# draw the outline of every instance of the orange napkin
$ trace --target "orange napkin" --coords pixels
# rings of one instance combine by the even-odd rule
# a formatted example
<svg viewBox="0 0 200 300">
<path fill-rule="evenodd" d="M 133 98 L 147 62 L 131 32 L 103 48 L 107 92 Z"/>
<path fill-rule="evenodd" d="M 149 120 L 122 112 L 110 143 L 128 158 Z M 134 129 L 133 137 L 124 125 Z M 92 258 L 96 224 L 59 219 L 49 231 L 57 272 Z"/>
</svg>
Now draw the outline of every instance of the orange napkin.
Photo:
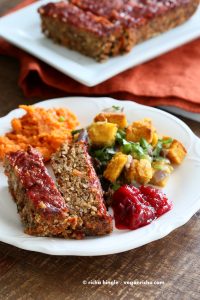
<svg viewBox="0 0 200 300">
<path fill-rule="evenodd" d="M 175 106 L 191 112 L 200 113 L 200 38 L 177 49 L 148 62 L 124 72 L 92 88 L 87 87 L 79 83 L 49 66 L 36 58 L 4 41 L 6 40 L 0 40 L 0 54 L 16 57 L 20 62 L 19 86 L 27 97 L 31 97 L 35 96 L 40 98 L 55 97 L 71 95 L 100 96 L 110 96 L 119 99 L 125 99 L 132 100 L 146 105 L 155 106 L 165 105 L 170 106 Z M 25 0 L 11 11 L 17 10 L 35 1 L 34 0 Z"/>
</svg>

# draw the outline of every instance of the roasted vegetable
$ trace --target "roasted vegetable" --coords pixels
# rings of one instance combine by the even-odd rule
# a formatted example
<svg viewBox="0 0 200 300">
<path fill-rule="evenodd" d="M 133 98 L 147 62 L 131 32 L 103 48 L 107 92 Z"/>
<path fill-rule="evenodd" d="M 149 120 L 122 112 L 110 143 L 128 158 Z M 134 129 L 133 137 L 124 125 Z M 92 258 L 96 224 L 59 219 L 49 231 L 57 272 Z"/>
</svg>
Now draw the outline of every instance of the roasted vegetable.
<svg viewBox="0 0 200 300">
<path fill-rule="evenodd" d="M 176 140 L 174 140 L 171 144 L 169 148 L 167 153 L 167 157 L 170 159 L 171 163 L 177 164 L 181 164 L 181 163 L 185 157 L 187 153 L 186 149 L 185 148 L 182 144 L 182 143 Z"/>
<path fill-rule="evenodd" d="M 150 161 L 146 159 L 142 159 L 138 160 L 134 159 L 130 164 L 130 166 L 125 172 L 125 177 L 129 183 L 131 183 L 135 181 L 141 184 L 145 184 L 149 182 L 151 179 L 153 175 L 153 172 Z"/>
<path fill-rule="evenodd" d="M 150 119 L 144 119 L 134 122 L 126 128 L 123 111 L 118 108 L 119 107 L 107 110 L 97 115 L 94 120 L 95 121 L 88 129 L 88 134 L 90 139 L 91 145 L 90 149 L 91 155 L 97 163 L 98 167 L 98 173 L 108 184 L 110 189 L 115 189 L 125 182 L 132 183 L 136 182 L 140 184 L 145 184 L 149 183 L 163 187 L 166 183 L 173 169 L 172 164 L 180 164 L 187 153 L 182 144 L 168 136 L 159 137 L 157 132 Z"/>
<path fill-rule="evenodd" d="M 106 169 L 103 174 L 104 177 L 108 180 L 114 183 L 120 175 L 123 169 L 124 168 L 127 161 L 127 155 L 124 154 L 120 152 L 119 152 L 117 153 L 116 153 L 108 164 Z"/>
<path fill-rule="evenodd" d="M 130 126 L 127 127 L 126 132 L 126 139 L 129 141 L 135 142 L 139 142 L 141 139 L 142 138 L 147 139 L 145 140 L 149 143 L 151 143 L 153 139 L 153 135 L 155 131 L 155 130 L 150 119 L 141 119 L 143 120 L 133 122 Z"/>
<path fill-rule="evenodd" d="M 127 127 L 128 124 L 127 121 L 125 114 L 122 112 L 103 112 L 99 114 L 94 118 L 94 122 L 105 121 L 112 123 L 117 124 L 119 128 L 123 128 Z"/>
<path fill-rule="evenodd" d="M 124 153 L 125 154 L 130 154 L 135 158 L 139 159 L 143 158 L 147 158 L 150 159 L 149 155 L 152 151 L 152 147 L 146 140 L 142 138 L 139 142 L 133 143 L 135 142 L 130 142 L 125 139 L 126 136 L 125 131 L 121 130 L 118 130 L 116 137 L 116 142 L 120 145 L 121 145 L 120 151 Z"/>
<path fill-rule="evenodd" d="M 158 161 L 152 163 L 153 172 L 153 176 L 150 182 L 151 184 L 156 185 L 162 187 L 164 187 L 166 184 L 168 180 L 169 176 L 173 170 L 173 167 L 168 163 L 171 163 L 166 161 L 168 160 L 163 160 L 165 159 Z"/>
<path fill-rule="evenodd" d="M 169 137 L 166 138 L 165 136 L 164 138 L 160 139 L 159 138 L 155 148 L 154 149 L 153 153 L 152 154 L 154 158 L 156 158 L 160 156 L 162 150 L 165 149 L 169 148 L 171 144 L 173 141 L 173 139 Z"/>
<path fill-rule="evenodd" d="M 92 124 L 88 129 L 88 133 L 91 144 L 96 146 L 101 147 L 107 146 L 107 147 L 111 146 L 115 143 L 115 139 L 117 131 L 118 128 L 116 124 L 107 122 L 95 122 L 97 123 L 92 123 Z"/>
</svg>

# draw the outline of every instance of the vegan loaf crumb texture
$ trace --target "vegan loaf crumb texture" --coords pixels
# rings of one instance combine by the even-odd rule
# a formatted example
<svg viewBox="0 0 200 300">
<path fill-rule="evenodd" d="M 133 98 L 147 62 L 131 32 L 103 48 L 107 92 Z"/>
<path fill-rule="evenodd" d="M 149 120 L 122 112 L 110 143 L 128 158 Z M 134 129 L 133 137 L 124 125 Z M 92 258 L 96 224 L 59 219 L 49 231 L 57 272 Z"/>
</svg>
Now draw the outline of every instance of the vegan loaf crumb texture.
<svg viewBox="0 0 200 300">
<path fill-rule="evenodd" d="M 52 166 L 57 182 L 59 189 L 65 200 L 69 208 L 78 219 L 81 219 L 82 223 L 80 230 L 81 230 L 87 235 L 101 235 L 109 233 L 112 231 L 112 218 L 108 213 L 104 204 L 103 193 L 100 183 L 95 171 L 90 157 L 88 153 L 86 143 L 80 141 L 72 143 L 65 143 L 57 153 L 52 157 Z"/>
</svg>

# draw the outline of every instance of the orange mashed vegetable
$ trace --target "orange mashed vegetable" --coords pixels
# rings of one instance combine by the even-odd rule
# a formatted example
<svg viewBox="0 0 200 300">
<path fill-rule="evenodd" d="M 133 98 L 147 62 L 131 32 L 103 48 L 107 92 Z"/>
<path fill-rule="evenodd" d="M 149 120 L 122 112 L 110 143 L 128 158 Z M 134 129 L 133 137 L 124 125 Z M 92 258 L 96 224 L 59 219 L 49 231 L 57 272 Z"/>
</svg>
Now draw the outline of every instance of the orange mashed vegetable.
<svg viewBox="0 0 200 300">
<path fill-rule="evenodd" d="M 20 118 L 14 118 L 11 123 L 12 127 L 12 131 L 4 135 L 6 136 L 0 136 L 0 160 L 4 159 L 5 154 L 11 151 L 24 150 L 26 149 L 28 145 L 35 147 L 43 154 L 45 161 L 48 161 L 53 153 L 59 148 L 64 141 L 71 139 L 71 131 L 75 129 L 78 124 L 77 117 L 71 112 L 67 109 L 63 108 L 46 109 L 33 106 L 20 105 L 19 107 L 25 110 L 26 114 Z"/>
</svg>

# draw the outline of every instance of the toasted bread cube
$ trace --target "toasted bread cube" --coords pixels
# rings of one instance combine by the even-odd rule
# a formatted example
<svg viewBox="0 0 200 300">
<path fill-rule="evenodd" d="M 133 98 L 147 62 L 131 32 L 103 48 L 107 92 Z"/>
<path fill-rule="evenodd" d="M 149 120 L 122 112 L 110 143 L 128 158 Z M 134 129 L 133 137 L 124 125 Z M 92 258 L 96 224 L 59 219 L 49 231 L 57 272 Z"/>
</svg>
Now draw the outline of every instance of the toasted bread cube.
<svg viewBox="0 0 200 300">
<path fill-rule="evenodd" d="M 103 122 L 95 122 L 97 123 L 92 123 L 92 124 L 88 129 L 88 134 L 92 144 L 93 145 L 101 147 L 106 146 L 111 146 L 114 144 L 116 135 L 118 129 L 117 125 L 113 123 Z"/>
<path fill-rule="evenodd" d="M 129 141 L 135 142 L 139 142 L 141 138 L 145 138 L 148 143 L 151 143 L 153 139 L 153 135 L 155 131 L 155 130 L 150 119 L 141 119 L 143 120 L 133 122 L 130 126 L 127 127 L 126 132 L 126 139 Z"/>
<path fill-rule="evenodd" d="M 127 122 L 126 115 L 123 113 L 104 112 L 103 112 L 99 114 L 94 118 L 94 122 L 105 121 L 116 124 L 120 127 L 118 128 L 123 128 L 127 127 L 128 123 Z"/>
<path fill-rule="evenodd" d="M 108 180 L 112 182 L 115 182 L 120 175 L 123 169 L 124 168 L 127 161 L 128 156 L 120 152 L 119 152 L 117 153 L 116 153 L 108 164 L 106 169 L 103 174 L 104 177 Z"/>
<path fill-rule="evenodd" d="M 165 164 L 167 163 L 160 161 L 162 162 L 153 162 L 152 164 L 153 172 L 153 176 L 150 182 L 151 184 L 156 185 L 162 187 L 164 187 L 166 184 L 169 178 L 169 176 L 173 170 L 173 167 L 169 164 Z"/>
<path fill-rule="evenodd" d="M 149 182 L 151 179 L 153 175 L 153 171 L 151 165 L 151 163 L 146 159 L 142 159 L 138 160 L 134 159 L 131 163 L 130 167 L 126 170 L 125 175 L 125 176 L 129 183 L 135 181 L 141 184 L 145 184 Z"/>
<path fill-rule="evenodd" d="M 170 146 L 168 150 L 167 156 L 171 162 L 172 163 L 177 164 L 181 164 L 181 163 L 185 157 L 187 153 L 186 149 L 185 148 L 182 144 L 182 143 L 174 139 Z"/>
</svg>

